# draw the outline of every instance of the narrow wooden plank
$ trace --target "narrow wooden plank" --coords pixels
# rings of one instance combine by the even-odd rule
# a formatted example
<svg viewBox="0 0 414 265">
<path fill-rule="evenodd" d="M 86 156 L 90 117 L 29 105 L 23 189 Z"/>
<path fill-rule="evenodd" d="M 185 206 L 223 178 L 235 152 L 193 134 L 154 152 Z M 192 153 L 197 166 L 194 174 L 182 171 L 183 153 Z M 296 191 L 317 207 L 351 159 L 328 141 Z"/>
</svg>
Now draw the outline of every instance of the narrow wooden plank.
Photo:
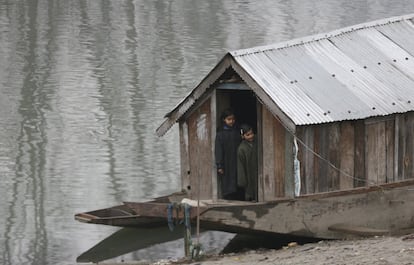
<svg viewBox="0 0 414 265">
<path fill-rule="evenodd" d="M 274 199 L 276 196 L 275 192 L 276 188 L 276 180 L 277 176 L 275 173 L 275 167 L 278 162 L 275 158 L 275 154 L 274 152 L 275 148 L 270 148 L 276 145 L 274 141 L 273 115 L 265 108 L 263 108 L 262 115 L 262 136 L 263 148 L 263 161 L 268 161 L 263 163 L 262 167 L 263 169 L 263 192 L 264 200 L 267 201 Z"/>
<path fill-rule="evenodd" d="M 398 180 L 399 179 L 398 174 L 399 176 L 399 156 L 400 158 L 399 149 L 399 140 L 400 120 L 401 114 L 396 114 L 395 117 L 395 122 L 394 141 L 394 171 L 393 175 L 394 177 L 394 181 Z"/>
<path fill-rule="evenodd" d="M 367 181 L 366 185 L 372 185 L 377 182 L 377 159 L 376 155 L 377 150 L 376 147 L 377 143 L 376 134 L 376 126 L 372 124 L 366 126 L 366 143 L 365 141 L 366 147 L 366 152 L 365 156 L 366 164 L 366 173 Z"/>
<path fill-rule="evenodd" d="M 302 171 L 301 172 L 301 178 L 302 192 L 306 194 L 313 193 L 315 192 L 315 179 L 314 164 L 315 156 L 313 152 L 314 150 L 314 126 L 309 126 L 305 127 L 304 126 L 302 140 L 306 146 L 299 145 L 299 152 L 300 150 L 302 155 L 300 157 Z"/>
<path fill-rule="evenodd" d="M 404 162 L 404 166 L 405 170 L 404 179 L 413 178 L 414 176 L 414 138 L 413 140 L 414 134 L 414 113 L 406 113 L 406 135 L 405 133 L 406 139 L 406 149 Z"/>
<path fill-rule="evenodd" d="M 378 123 L 378 130 L 377 128 L 378 134 L 377 150 L 378 154 L 378 180 L 377 184 L 381 184 L 386 183 L 387 167 L 387 152 L 386 147 L 387 149 L 386 134 L 386 121 Z"/>
<path fill-rule="evenodd" d="M 258 201 L 260 202 L 265 200 L 264 191 L 264 186 L 265 188 L 264 181 L 264 160 L 263 153 L 265 148 L 262 147 L 264 147 L 263 142 L 263 122 L 262 111 L 263 107 L 261 103 L 259 103 L 256 99 L 256 113 L 257 119 L 256 123 L 257 129 L 257 134 L 256 138 L 258 147 L 258 181 Z"/>
<path fill-rule="evenodd" d="M 321 159 L 319 157 L 315 155 L 314 162 L 314 167 L 313 165 L 314 171 L 314 191 L 312 192 L 316 193 L 319 192 L 320 188 L 319 188 L 320 168 Z M 320 140 L 319 142 L 320 136 L 320 126 L 315 126 L 314 129 L 314 153 L 318 155 L 320 155 Z"/>
<path fill-rule="evenodd" d="M 398 176 L 398 180 L 403 180 L 405 177 L 405 172 L 406 148 L 406 120 L 406 115 L 404 114 L 400 116 L 399 123 L 398 145 L 399 146 L 398 151 L 398 171 L 399 169 Z"/>
<path fill-rule="evenodd" d="M 327 171 L 328 172 L 327 179 L 328 191 L 339 190 L 339 175 L 340 159 L 339 152 L 340 144 L 339 146 L 340 132 L 340 128 L 339 123 L 333 123 L 328 126 L 328 140 L 329 138 L 328 147 L 328 155 L 327 159 L 329 160 Z"/>
<path fill-rule="evenodd" d="M 214 162 L 215 150 L 215 142 L 217 127 L 217 122 L 221 122 L 217 112 L 217 90 L 214 90 L 210 101 L 211 119 L 211 131 L 210 129 L 211 137 L 211 152 L 212 162 L 213 160 Z M 211 171 L 212 199 L 216 201 L 219 197 L 218 193 L 217 172 L 217 171 L 213 161 L 212 167 L 211 165 Z"/>
<path fill-rule="evenodd" d="M 189 129 L 189 147 L 190 169 L 191 197 L 193 199 L 212 199 L 211 167 L 214 167 L 211 147 L 212 149 L 211 128 L 211 124 L 210 99 L 203 103 L 197 110 L 192 113 L 188 119 Z"/>
<path fill-rule="evenodd" d="M 355 157 L 355 134 L 354 127 L 352 122 L 345 121 L 341 124 L 340 141 L 339 147 L 340 151 L 340 168 L 341 170 L 339 182 L 340 182 L 339 186 L 341 190 L 345 189 L 349 189 L 354 187 L 354 180 L 353 175 L 354 177 Z"/>
<path fill-rule="evenodd" d="M 395 130 L 395 119 L 391 119 L 393 120 L 386 121 L 386 133 L 385 131 L 386 142 L 386 183 L 393 182 L 394 180 L 394 161 L 395 157 L 394 153 L 395 147 L 395 134 L 394 136 Z"/>
<path fill-rule="evenodd" d="M 289 164 L 287 155 L 288 155 L 286 150 L 290 147 L 286 145 L 286 137 L 291 134 L 286 132 L 285 128 L 283 127 L 281 123 L 275 119 L 273 120 L 274 142 L 274 162 L 275 166 L 274 170 L 275 180 L 275 197 L 284 197 L 287 193 L 286 194 L 285 184 L 287 180 L 288 176 L 287 177 L 289 170 L 285 167 L 292 167 L 292 171 L 289 173 L 293 174 L 293 161 Z M 293 175 L 289 177 L 293 178 Z"/>
<path fill-rule="evenodd" d="M 385 129 L 385 121 L 376 123 L 372 123 L 366 126 L 366 161 L 367 183 L 369 185 L 374 185 L 386 182 L 386 152 Z"/>
<path fill-rule="evenodd" d="M 328 175 L 329 173 L 328 169 L 329 165 L 328 160 L 329 162 L 329 141 L 327 141 L 329 135 L 328 131 L 330 126 L 326 125 L 322 125 L 318 127 L 319 135 L 318 134 L 318 139 L 314 139 L 319 142 L 318 143 L 319 148 L 318 153 L 319 154 L 321 158 L 318 157 L 319 164 L 318 165 L 319 169 L 318 180 L 318 187 L 317 192 L 324 192 L 329 191 Z"/>
<path fill-rule="evenodd" d="M 355 160 L 354 178 L 355 176 L 354 182 L 354 186 L 357 187 L 365 186 L 366 181 L 365 172 L 365 127 L 364 122 L 365 121 L 361 120 L 355 122 Z"/>
</svg>

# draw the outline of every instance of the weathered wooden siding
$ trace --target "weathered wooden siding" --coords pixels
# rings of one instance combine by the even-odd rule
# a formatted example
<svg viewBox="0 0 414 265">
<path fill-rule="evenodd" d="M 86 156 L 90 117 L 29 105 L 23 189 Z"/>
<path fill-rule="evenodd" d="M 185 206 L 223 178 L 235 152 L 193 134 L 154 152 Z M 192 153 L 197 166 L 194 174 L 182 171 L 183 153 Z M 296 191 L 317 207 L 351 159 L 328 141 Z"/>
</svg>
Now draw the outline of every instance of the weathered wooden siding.
<svg viewBox="0 0 414 265">
<path fill-rule="evenodd" d="M 396 119 L 396 135 L 395 140 L 398 141 L 398 145 L 396 148 L 396 153 L 398 154 L 397 167 L 395 170 L 395 176 L 396 180 L 401 180 L 410 178 L 414 178 L 414 134 L 414 112 L 409 112 L 411 113 L 399 114 Z"/>
<path fill-rule="evenodd" d="M 365 183 L 365 163 L 366 155 L 364 151 L 365 144 L 364 139 L 369 137 L 365 137 L 365 125 L 359 121 L 343 121 L 345 122 L 307 126 L 302 126 L 297 128 L 297 135 L 299 139 L 299 150 L 298 157 L 301 162 L 301 194 L 307 194 L 353 188 L 359 185 L 355 179 L 359 179 L 362 183 Z"/>
<path fill-rule="evenodd" d="M 354 180 L 352 176 L 354 176 L 355 168 L 355 130 L 353 124 L 350 122 L 344 122 L 340 124 L 340 142 L 338 147 L 340 151 L 339 154 L 340 158 L 339 159 L 339 168 L 342 170 L 339 173 L 339 187 L 342 191 L 344 189 L 349 189 L 354 187 Z"/>
<path fill-rule="evenodd" d="M 298 153 L 298 157 L 301 163 L 301 182 L 302 192 L 306 194 L 313 193 L 315 192 L 315 169 L 314 171 L 315 160 L 317 157 L 311 152 L 308 150 L 314 150 L 315 148 L 313 138 L 314 140 L 314 127 L 310 126 L 306 127 L 302 127 L 298 132 L 303 134 L 303 138 L 302 140 L 305 145 L 301 144 L 299 141 L 298 146 L 299 150 Z"/>
<path fill-rule="evenodd" d="M 407 113 L 365 120 L 338 122 L 336 123 L 297 127 L 297 135 L 299 139 L 299 152 L 298 156 L 301 163 L 301 193 L 305 194 L 348 189 L 356 187 L 374 185 L 414 178 L 414 113 Z"/>
<path fill-rule="evenodd" d="M 211 117 L 211 99 L 208 99 L 188 117 L 189 159 L 189 180 L 191 184 L 191 191 L 190 195 L 192 199 L 197 199 L 198 190 L 200 190 L 200 199 L 212 199 L 212 168 L 214 164 L 213 162 L 212 149 L 213 143 L 211 137 L 212 124 Z"/>
<path fill-rule="evenodd" d="M 377 122 L 371 123 L 373 124 L 367 123 L 365 127 L 366 135 L 365 146 L 366 144 L 366 180 L 368 185 L 373 185 L 381 183 L 385 183 L 386 179 L 386 170 L 387 166 L 386 162 L 387 152 L 386 147 L 387 147 L 386 143 L 385 122 L 383 121 Z"/>
<path fill-rule="evenodd" d="M 262 161 L 263 165 L 263 178 L 264 178 L 262 190 L 263 198 L 266 201 L 285 196 L 284 190 L 285 182 L 284 184 L 285 174 L 285 129 L 266 108 L 262 108 L 262 133 L 263 153 L 263 157 Z"/>
<path fill-rule="evenodd" d="M 353 178 L 354 176 L 354 187 L 360 187 L 365 185 L 365 126 L 364 121 L 355 121 L 353 124 L 354 128 L 355 144 L 354 142 L 355 150 L 355 156 L 354 163 L 355 165 Z"/>
<path fill-rule="evenodd" d="M 308 194 L 349 189 L 356 187 L 375 185 L 414 178 L 414 113 L 406 113 L 364 120 L 349 121 L 296 127 L 296 133 L 299 147 L 298 158 L 300 162 L 301 188 L 301 194 Z M 217 115 L 213 110 L 215 103 L 211 99 L 207 99 L 184 121 L 180 123 L 180 135 L 182 188 L 188 190 L 192 198 L 196 198 L 198 188 L 200 188 L 200 196 L 205 199 L 215 197 L 217 192 L 213 187 L 214 171 L 212 130 L 214 129 L 212 115 Z M 260 162 L 261 169 L 259 183 L 259 201 L 269 201 L 279 197 L 291 196 L 293 192 L 293 139 L 292 135 L 269 110 L 263 107 L 258 119 L 260 123 L 261 151 L 262 156 Z"/>
</svg>

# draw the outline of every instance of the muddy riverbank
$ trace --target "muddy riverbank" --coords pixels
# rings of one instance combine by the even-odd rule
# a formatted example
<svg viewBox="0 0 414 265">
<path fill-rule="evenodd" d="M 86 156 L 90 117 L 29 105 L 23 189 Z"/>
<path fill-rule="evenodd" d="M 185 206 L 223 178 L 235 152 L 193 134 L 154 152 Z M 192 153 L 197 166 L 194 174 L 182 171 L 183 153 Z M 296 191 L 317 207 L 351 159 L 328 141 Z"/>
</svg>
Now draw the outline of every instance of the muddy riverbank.
<svg viewBox="0 0 414 265">
<path fill-rule="evenodd" d="M 329 241 L 322 241 L 300 245 L 292 242 L 278 250 L 272 249 L 262 249 L 245 251 L 241 253 L 232 253 L 221 255 L 204 256 L 199 261 L 187 261 L 183 260 L 177 261 L 170 261 L 166 260 L 150 263 L 153 265 L 169 265 L 178 264 L 201 265 L 228 265 L 255 264 L 259 265 L 280 264 L 316 264 L 323 265 L 328 264 L 332 265 L 355 264 L 374 265 L 388 264 L 405 265 L 414 264 L 414 234 L 400 236 L 391 236 L 379 237 L 351 240 Z"/>
</svg>

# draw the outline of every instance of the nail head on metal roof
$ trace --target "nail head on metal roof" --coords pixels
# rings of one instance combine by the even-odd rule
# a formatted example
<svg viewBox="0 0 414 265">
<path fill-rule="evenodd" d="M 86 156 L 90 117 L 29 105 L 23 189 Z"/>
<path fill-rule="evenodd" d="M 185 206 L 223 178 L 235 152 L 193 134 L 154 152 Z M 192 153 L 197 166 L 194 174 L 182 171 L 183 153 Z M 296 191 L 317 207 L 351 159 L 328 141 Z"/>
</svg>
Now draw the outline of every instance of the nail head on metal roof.
<svg viewBox="0 0 414 265">
<path fill-rule="evenodd" d="M 378 62 L 378 65 L 381 65 L 381 62 Z"/>
<path fill-rule="evenodd" d="M 362 68 L 367 69 L 367 66 L 365 66 Z"/>
<path fill-rule="evenodd" d="M 310 116 L 310 113 L 308 113 L 305 115 Z"/>
<path fill-rule="evenodd" d="M 354 70 L 352 69 L 349 71 L 354 72 Z"/>
<path fill-rule="evenodd" d="M 332 77 L 335 77 L 337 75 L 333 74 L 332 73 Z"/>
<path fill-rule="evenodd" d="M 373 107 L 371 108 L 374 110 L 377 108 Z"/>
<path fill-rule="evenodd" d="M 348 113 L 351 113 L 351 110 L 348 110 Z"/>
<path fill-rule="evenodd" d="M 405 60 L 408 60 L 410 58 L 406 57 Z"/>
<path fill-rule="evenodd" d="M 396 62 L 398 60 L 394 59 L 393 58 L 393 62 Z"/>
<path fill-rule="evenodd" d="M 392 105 L 396 105 L 395 101 L 394 103 L 393 101 Z"/>
<path fill-rule="evenodd" d="M 411 102 L 411 100 L 408 100 L 409 105 Z"/>
</svg>

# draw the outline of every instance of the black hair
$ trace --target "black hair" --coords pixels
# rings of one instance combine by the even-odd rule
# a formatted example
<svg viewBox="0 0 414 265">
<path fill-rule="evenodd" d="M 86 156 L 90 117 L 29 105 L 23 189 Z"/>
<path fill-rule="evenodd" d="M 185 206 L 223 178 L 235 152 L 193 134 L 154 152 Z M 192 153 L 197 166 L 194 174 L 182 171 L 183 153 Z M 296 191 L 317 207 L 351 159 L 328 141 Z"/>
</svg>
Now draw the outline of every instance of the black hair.
<svg viewBox="0 0 414 265">
<path fill-rule="evenodd" d="M 243 135 L 251 130 L 253 130 L 253 129 L 250 125 L 246 124 L 242 124 L 240 127 L 240 131 L 241 135 Z"/>
<path fill-rule="evenodd" d="M 229 109 L 225 109 L 221 114 L 221 118 L 222 122 L 226 117 L 233 115 L 235 115 L 234 111 L 232 109 L 228 108 Z"/>
</svg>

